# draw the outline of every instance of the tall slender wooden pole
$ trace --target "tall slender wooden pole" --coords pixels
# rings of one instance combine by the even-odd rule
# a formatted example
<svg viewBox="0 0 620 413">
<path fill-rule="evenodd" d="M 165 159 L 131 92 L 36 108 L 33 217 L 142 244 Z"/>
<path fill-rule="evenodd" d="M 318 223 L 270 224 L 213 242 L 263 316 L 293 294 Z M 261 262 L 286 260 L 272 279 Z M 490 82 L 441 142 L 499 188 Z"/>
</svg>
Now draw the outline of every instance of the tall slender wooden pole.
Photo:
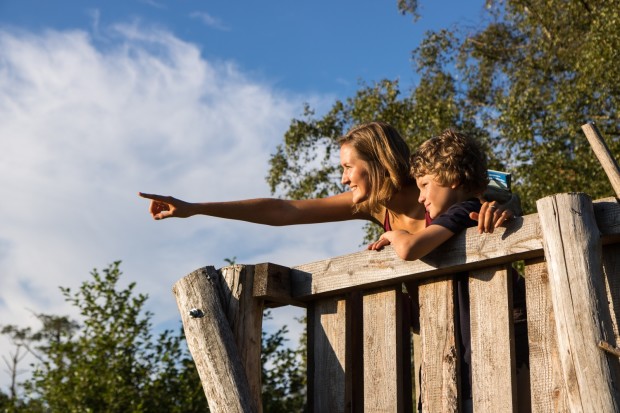
<svg viewBox="0 0 620 413">
<path fill-rule="evenodd" d="M 603 138 L 595 124 L 591 122 L 582 125 L 582 129 L 592 147 L 594 152 L 606 173 L 615 192 L 617 198 L 620 198 L 620 169 L 615 159 L 612 155 Z"/>
</svg>

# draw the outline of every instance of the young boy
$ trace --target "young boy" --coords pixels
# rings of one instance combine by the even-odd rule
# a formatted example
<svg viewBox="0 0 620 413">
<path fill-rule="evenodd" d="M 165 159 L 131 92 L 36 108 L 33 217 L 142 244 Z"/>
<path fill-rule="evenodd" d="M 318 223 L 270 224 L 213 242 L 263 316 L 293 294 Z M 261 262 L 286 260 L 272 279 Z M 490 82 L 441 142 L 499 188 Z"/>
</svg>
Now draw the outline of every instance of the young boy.
<svg viewBox="0 0 620 413">
<path fill-rule="evenodd" d="M 477 222 L 471 219 L 470 214 L 479 212 L 481 205 L 479 198 L 488 184 L 486 156 L 476 141 L 462 134 L 448 130 L 439 136 L 426 140 L 411 158 L 411 174 L 415 179 L 420 192 L 418 201 L 424 204 L 426 211 L 427 227 L 414 235 L 404 231 L 387 231 L 368 249 L 379 250 L 390 243 L 400 258 L 407 260 L 413 260 L 421 258 L 467 227 L 477 226 Z M 461 379 L 461 388 L 464 406 L 464 411 L 471 411 L 471 348 L 468 281 L 467 274 L 460 274 L 455 277 L 455 285 L 457 300 L 456 311 L 458 318 L 460 353 L 462 358 Z M 527 337 L 527 328 L 524 315 L 525 299 L 523 280 L 518 278 L 518 274 L 513 274 L 513 299 L 516 311 L 514 315 L 516 344 L 517 367 L 527 365 L 528 356 Z M 416 283 L 407 284 L 408 291 L 415 295 Z"/>
<path fill-rule="evenodd" d="M 479 211 L 481 206 L 479 197 L 488 185 L 486 156 L 476 141 L 464 135 L 448 129 L 440 135 L 425 141 L 411 157 L 410 173 L 415 179 L 420 192 L 418 201 L 425 205 L 427 227 L 414 234 L 403 231 L 387 231 L 374 243 L 367 248 L 377 251 L 390 243 L 398 256 L 406 260 L 416 260 L 426 255 L 456 234 L 468 227 L 476 226 L 477 222 L 470 218 L 470 213 Z M 455 311 L 457 315 L 459 331 L 459 352 L 461 356 L 461 396 L 463 400 L 463 411 L 471 412 L 471 341 L 470 330 L 468 278 L 464 275 L 455 277 L 455 286 L 457 299 Z M 417 283 L 405 283 L 413 303 L 417 302 Z M 417 309 L 413 308 L 412 327 L 418 330 Z"/>
<path fill-rule="evenodd" d="M 477 213 L 481 206 L 479 197 L 484 191 L 488 183 L 486 157 L 479 144 L 471 138 L 448 129 L 439 136 L 429 139 L 412 155 L 410 173 L 415 179 L 420 192 L 418 201 L 425 206 L 427 218 L 427 228 L 414 234 L 404 231 L 387 231 L 375 242 L 367 247 L 371 250 L 379 250 L 390 243 L 399 257 L 406 260 L 415 260 L 425 256 L 454 235 L 466 228 L 476 226 L 477 222 L 470 218 L 470 213 Z"/>
</svg>

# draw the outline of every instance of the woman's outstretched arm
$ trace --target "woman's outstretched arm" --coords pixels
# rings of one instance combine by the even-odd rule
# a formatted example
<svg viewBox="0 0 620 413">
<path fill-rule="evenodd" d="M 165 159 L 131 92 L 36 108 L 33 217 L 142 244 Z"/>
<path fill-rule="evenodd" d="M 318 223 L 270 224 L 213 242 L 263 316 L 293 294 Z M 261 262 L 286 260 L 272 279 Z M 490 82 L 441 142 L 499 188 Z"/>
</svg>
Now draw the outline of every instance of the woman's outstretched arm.
<svg viewBox="0 0 620 413">
<path fill-rule="evenodd" d="M 149 211 L 154 220 L 159 220 L 173 217 L 185 218 L 197 215 L 202 215 L 250 222 L 275 226 L 342 221 L 354 219 L 373 219 L 370 215 L 362 212 L 354 213 L 351 193 L 347 192 L 329 197 L 305 200 L 289 200 L 273 198 L 261 198 L 222 202 L 208 202 L 196 203 L 188 202 L 169 196 L 150 194 L 140 192 L 139 196 L 151 200 Z"/>
</svg>

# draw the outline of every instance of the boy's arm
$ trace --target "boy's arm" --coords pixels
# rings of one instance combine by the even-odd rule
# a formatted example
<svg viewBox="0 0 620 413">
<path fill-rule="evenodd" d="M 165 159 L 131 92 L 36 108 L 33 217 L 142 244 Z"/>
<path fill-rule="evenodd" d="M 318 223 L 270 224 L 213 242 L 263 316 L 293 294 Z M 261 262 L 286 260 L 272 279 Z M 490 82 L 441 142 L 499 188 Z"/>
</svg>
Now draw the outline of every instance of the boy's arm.
<svg viewBox="0 0 620 413">
<path fill-rule="evenodd" d="M 416 233 L 412 234 L 402 230 L 385 232 L 378 241 L 373 243 L 368 246 L 368 250 L 380 250 L 385 246 L 391 244 L 396 253 L 401 259 L 408 260 L 415 260 L 423 257 L 452 237 L 454 234 L 451 230 L 439 225 L 431 225 Z"/>
</svg>

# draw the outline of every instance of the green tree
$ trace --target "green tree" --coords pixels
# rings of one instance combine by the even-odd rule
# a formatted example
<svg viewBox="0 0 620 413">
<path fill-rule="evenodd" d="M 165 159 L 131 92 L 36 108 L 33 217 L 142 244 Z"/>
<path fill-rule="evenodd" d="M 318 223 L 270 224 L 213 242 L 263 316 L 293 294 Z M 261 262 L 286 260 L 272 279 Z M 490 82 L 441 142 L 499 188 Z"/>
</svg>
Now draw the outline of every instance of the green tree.
<svg viewBox="0 0 620 413">
<path fill-rule="evenodd" d="M 21 342 L 38 358 L 31 379 L 25 382 L 26 400 L 13 400 L 13 411 L 92 412 L 208 412 L 208 406 L 192 361 L 183 342 L 183 336 L 167 330 L 155 338 L 150 334 L 152 313 L 143 311 L 146 295 L 134 294 L 135 282 L 123 289 L 118 286 L 121 273 L 119 268 L 120 262 L 115 262 L 100 274 L 96 269 L 91 272 L 93 280 L 84 282 L 76 292 L 60 287 L 65 299 L 78 309 L 82 318 L 80 325 L 66 317 L 37 315 L 43 326 L 37 333 L 11 326 L 5 326 L 2 332 Z M 32 406 L 38 406 L 40 410 L 33 410 Z"/>
<path fill-rule="evenodd" d="M 124 289 L 120 287 L 120 262 L 115 262 L 101 273 L 95 269 L 91 272 L 92 280 L 84 281 L 77 292 L 61 287 L 61 291 L 67 301 L 80 311 L 81 324 L 65 316 L 37 314 L 42 327 L 37 331 L 12 325 L 3 325 L 0 332 L 11 340 L 15 349 L 10 358 L 3 357 L 12 379 L 9 395 L 0 391 L 0 412 L 17 412 L 204 412 L 208 411 L 207 401 L 194 362 L 189 353 L 181 329 L 176 333 L 167 329 L 156 337 L 152 337 L 151 313 L 143 311 L 147 296 L 134 293 L 134 282 Z M 302 411 L 305 404 L 306 367 L 305 362 L 305 334 L 301 339 L 299 348 L 295 349 L 286 346 L 287 326 L 283 327 L 274 333 L 263 332 L 262 347 L 264 412 L 279 412 Z M 25 352 L 32 354 L 36 360 L 32 377 L 21 384 L 24 391 L 18 392 L 20 385 L 15 378 L 18 371 L 18 364 Z M 264 315 L 268 320 L 271 316 L 268 309 Z"/>
<path fill-rule="evenodd" d="M 306 403 L 306 337 L 305 330 L 300 339 L 300 345 L 296 350 L 286 346 L 288 327 L 284 326 L 272 334 L 262 333 L 262 351 L 261 355 L 262 369 L 262 403 L 264 411 L 270 413 L 279 413 L 300 412 L 304 411 Z M 268 309 L 264 314 L 264 320 L 272 317 Z M 306 320 L 297 320 L 304 324 Z"/>
<path fill-rule="evenodd" d="M 271 158 L 268 179 L 272 192 L 296 199 L 328 195 L 340 192 L 337 138 L 355 124 L 376 120 L 390 122 L 401 132 L 412 148 L 416 148 L 420 142 L 451 126 L 486 141 L 491 169 L 509 170 L 516 178 L 516 191 L 522 197 L 525 213 L 533 212 L 536 200 L 552 193 L 576 191 L 588 192 L 594 198 L 608 196 L 613 193 L 580 128 L 587 120 L 595 120 L 613 154 L 620 153 L 618 110 L 620 65 L 620 32 L 616 29 L 620 18 L 619 1 L 597 0 L 568 1 L 564 0 L 487 0 L 485 19 L 472 28 L 461 26 L 428 32 L 412 52 L 419 81 L 410 91 L 401 90 L 398 81 L 385 80 L 369 85 L 362 82 L 355 96 L 336 101 L 326 114 L 318 118 L 311 107 L 306 107 L 301 117 L 293 120 L 281 143 Z M 399 1 L 399 10 L 417 15 L 417 2 Z M 366 239 L 374 239 L 380 228 L 368 225 Z"/>
<path fill-rule="evenodd" d="M 476 113 L 480 114 L 485 128 L 496 131 L 499 152 L 506 164 L 515 171 L 526 206 L 532 212 L 536 199 L 558 192 L 583 191 L 595 198 L 612 195 L 610 185 L 580 128 L 587 120 L 595 120 L 614 154 L 620 154 L 618 105 L 620 97 L 619 75 L 620 33 L 617 29 L 620 18 L 620 3 L 616 0 L 547 1 L 533 0 L 497 2 L 490 9 L 493 20 L 482 30 L 462 39 L 455 54 L 466 88 L 466 96 Z"/>
</svg>

